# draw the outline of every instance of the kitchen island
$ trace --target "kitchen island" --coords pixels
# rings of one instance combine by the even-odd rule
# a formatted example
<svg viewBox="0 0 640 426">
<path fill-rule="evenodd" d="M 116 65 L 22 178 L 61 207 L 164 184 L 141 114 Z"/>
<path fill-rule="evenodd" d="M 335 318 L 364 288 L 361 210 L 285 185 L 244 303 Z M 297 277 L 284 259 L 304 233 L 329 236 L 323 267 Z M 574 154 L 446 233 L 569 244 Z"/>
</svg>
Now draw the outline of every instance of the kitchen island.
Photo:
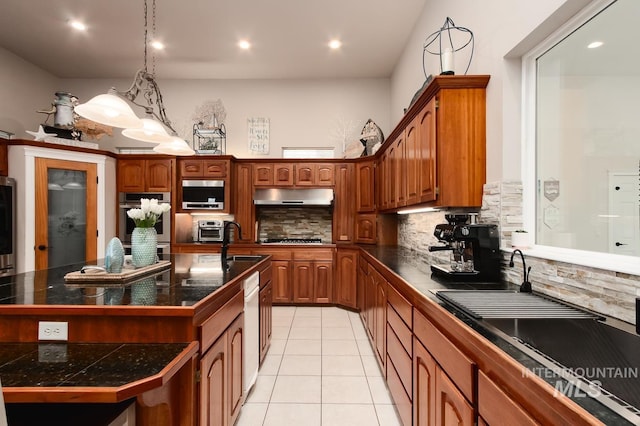
<svg viewBox="0 0 640 426">
<path fill-rule="evenodd" d="M 223 419 L 235 420 L 244 397 L 242 389 L 242 350 L 244 294 L 243 281 L 255 272 L 270 270 L 270 257 L 260 256 L 229 261 L 229 270 L 222 270 L 219 256 L 206 254 L 167 256 L 170 264 L 167 268 L 135 282 L 118 285 L 106 283 L 81 284 L 65 282 L 65 275 L 79 270 L 85 265 L 77 264 L 5 277 L 0 280 L 0 338 L 2 342 L 0 376 L 9 413 L 13 404 L 53 402 L 66 404 L 87 403 L 119 404 L 129 399 L 135 399 L 138 424 L 223 424 Z M 40 340 L 44 331 L 42 321 L 68 328 L 67 341 Z M 26 365 L 16 361 L 31 358 L 34 363 L 33 371 L 50 371 L 49 379 L 36 374 L 24 376 L 18 371 Z M 83 359 L 86 367 L 75 370 L 62 377 L 58 374 L 71 359 L 76 369 Z M 46 353 L 49 358 L 41 358 L 40 353 Z"/>
</svg>

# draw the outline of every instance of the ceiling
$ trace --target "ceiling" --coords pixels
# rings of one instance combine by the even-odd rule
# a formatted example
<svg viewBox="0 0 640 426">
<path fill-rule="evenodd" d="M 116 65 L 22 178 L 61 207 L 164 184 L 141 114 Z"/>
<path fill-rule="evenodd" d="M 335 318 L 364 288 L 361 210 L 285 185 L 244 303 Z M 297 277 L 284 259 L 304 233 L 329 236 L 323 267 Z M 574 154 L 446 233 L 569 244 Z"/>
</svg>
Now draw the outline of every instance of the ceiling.
<svg viewBox="0 0 640 426">
<path fill-rule="evenodd" d="M 427 0 L 402 0 L 401 4 L 386 0 L 231 0 L 227 1 L 195 0 L 156 0 L 156 32 L 167 48 L 155 54 L 157 78 L 195 79 L 328 78 L 370 78 L 389 77 Z M 144 0 L 2 0 L 2 12 L 0 16 L 0 46 L 60 78 L 132 78 L 136 70 L 144 66 Z M 69 25 L 71 19 L 81 19 L 89 28 L 83 33 L 72 30 Z M 342 49 L 331 51 L 326 44 L 334 36 L 343 42 Z M 253 44 L 248 51 L 239 50 L 237 42 L 245 37 Z M 152 0 L 148 0 L 149 27 L 151 28 Z M 152 71 L 151 50 L 148 69 Z"/>
</svg>

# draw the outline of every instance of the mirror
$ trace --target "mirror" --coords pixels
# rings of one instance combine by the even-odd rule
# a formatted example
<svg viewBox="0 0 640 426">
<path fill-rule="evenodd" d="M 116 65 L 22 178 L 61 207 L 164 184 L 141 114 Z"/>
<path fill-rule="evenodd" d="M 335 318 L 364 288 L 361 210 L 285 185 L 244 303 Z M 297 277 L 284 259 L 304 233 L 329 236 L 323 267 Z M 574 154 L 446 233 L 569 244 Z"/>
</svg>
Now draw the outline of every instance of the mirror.
<svg viewBox="0 0 640 426">
<path fill-rule="evenodd" d="M 640 92 L 640 73 L 638 52 L 640 4 L 637 0 L 600 1 L 597 9 L 574 29 L 559 37 L 559 41 L 535 58 L 535 161 L 536 197 L 535 218 L 536 245 L 623 255 L 640 256 L 640 110 L 638 103 Z"/>
</svg>

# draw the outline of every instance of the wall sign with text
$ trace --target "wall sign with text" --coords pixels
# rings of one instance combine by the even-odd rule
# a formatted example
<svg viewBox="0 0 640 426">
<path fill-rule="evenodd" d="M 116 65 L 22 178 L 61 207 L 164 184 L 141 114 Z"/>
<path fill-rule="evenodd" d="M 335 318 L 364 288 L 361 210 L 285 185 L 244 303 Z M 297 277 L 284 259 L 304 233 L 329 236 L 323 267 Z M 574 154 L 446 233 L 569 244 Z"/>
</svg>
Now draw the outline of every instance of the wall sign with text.
<svg viewBox="0 0 640 426">
<path fill-rule="evenodd" d="M 269 134 L 270 130 L 269 125 L 269 118 L 256 117 L 254 118 L 248 118 L 247 122 L 248 124 L 248 148 L 251 153 L 264 154 L 269 154 Z"/>
</svg>

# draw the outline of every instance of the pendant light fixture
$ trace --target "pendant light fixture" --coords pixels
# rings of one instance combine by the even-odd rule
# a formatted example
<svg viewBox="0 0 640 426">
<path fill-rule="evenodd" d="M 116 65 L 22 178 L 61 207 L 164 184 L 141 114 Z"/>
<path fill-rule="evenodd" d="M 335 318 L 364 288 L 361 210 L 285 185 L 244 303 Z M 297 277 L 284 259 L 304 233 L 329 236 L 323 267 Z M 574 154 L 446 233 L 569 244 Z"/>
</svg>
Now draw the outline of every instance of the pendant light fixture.
<svg viewBox="0 0 640 426">
<path fill-rule="evenodd" d="M 152 73 L 147 70 L 147 51 L 149 43 L 148 12 L 147 0 L 144 0 L 144 68 L 137 71 L 132 84 L 127 91 L 121 92 L 112 87 L 107 94 L 101 94 L 74 108 L 75 112 L 81 116 L 99 123 L 115 127 L 125 128 L 122 133 L 124 136 L 140 141 L 156 143 L 171 142 L 177 133 L 167 117 L 159 87 L 155 79 L 155 58 L 152 53 Z M 138 118 L 126 101 L 145 109 L 146 117 L 142 119 Z M 152 0 L 152 35 L 155 35 L 156 0 Z M 136 101 L 139 96 L 144 99 L 146 103 L 140 103 Z"/>
<path fill-rule="evenodd" d="M 157 145 L 153 149 L 155 152 L 164 154 L 175 155 L 192 155 L 196 152 L 188 145 L 186 141 L 177 136 L 173 136 L 170 142 L 164 142 Z"/>
</svg>

